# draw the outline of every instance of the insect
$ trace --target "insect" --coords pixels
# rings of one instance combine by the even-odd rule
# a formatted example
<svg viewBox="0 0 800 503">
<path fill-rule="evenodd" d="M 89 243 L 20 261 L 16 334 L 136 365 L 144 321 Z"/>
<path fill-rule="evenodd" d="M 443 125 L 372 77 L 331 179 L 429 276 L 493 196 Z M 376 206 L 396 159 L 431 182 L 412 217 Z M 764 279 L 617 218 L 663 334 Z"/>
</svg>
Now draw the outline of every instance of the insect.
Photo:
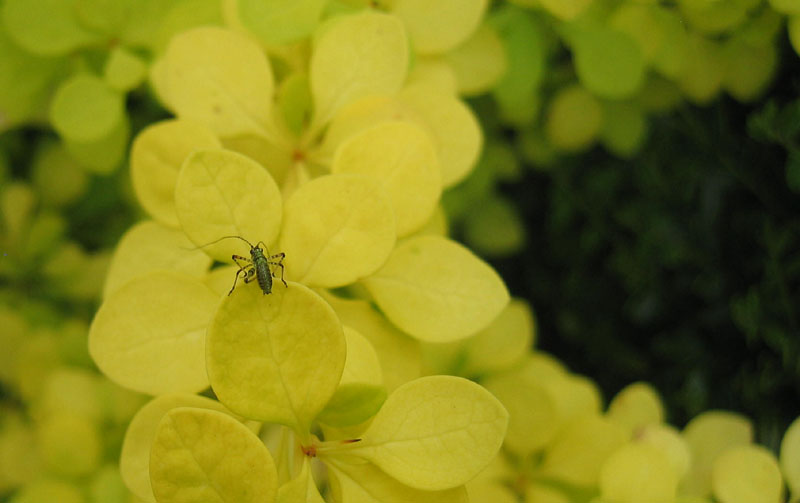
<svg viewBox="0 0 800 503">
<path fill-rule="evenodd" d="M 228 293 L 229 296 L 233 291 L 240 276 L 244 273 L 243 279 L 246 284 L 256 279 L 264 295 L 271 293 L 273 283 L 272 278 L 277 276 L 275 272 L 271 269 L 270 265 L 280 267 L 281 271 L 280 279 L 284 285 L 288 287 L 284 279 L 285 268 L 282 262 L 285 256 L 284 252 L 268 256 L 265 254 L 266 244 L 260 240 L 255 246 L 244 238 L 236 235 L 222 237 L 203 246 L 207 246 L 228 238 L 236 238 L 242 240 L 250 246 L 250 258 L 233 254 L 232 258 L 239 268 L 236 274 L 233 286 Z"/>
</svg>

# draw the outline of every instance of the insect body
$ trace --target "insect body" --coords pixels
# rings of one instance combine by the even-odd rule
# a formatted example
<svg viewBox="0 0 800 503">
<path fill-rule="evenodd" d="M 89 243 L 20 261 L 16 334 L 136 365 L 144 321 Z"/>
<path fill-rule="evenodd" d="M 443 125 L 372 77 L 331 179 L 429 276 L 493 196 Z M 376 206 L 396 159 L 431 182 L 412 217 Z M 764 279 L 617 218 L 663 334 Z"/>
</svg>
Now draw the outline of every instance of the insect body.
<svg viewBox="0 0 800 503">
<path fill-rule="evenodd" d="M 284 285 L 288 287 L 284 279 L 284 270 L 283 260 L 286 254 L 282 253 L 271 255 L 265 255 L 266 245 L 261 241 L 254 245 L 247 240 L 240 236 L 233 235 L 231 236 L 225 236 L 204 246 L 210 245 L 227 238 L 235 238 L 240 239 L 245 242 L 250 246 L 250 258 L 245 257 L 238 255 L 232 255 L 232 258 L 239 268 L 237 272 L 233 285 L 228 295 L 232 293 L 240 276 L 243 275 L 243 279 L 246 284 L 256 279 L 264 295 L 271 293 L 273 283 L 272 278 L 277 276 L 270 266 L 281 267 L 281 274 L 280 278 Z"/>
</svg>

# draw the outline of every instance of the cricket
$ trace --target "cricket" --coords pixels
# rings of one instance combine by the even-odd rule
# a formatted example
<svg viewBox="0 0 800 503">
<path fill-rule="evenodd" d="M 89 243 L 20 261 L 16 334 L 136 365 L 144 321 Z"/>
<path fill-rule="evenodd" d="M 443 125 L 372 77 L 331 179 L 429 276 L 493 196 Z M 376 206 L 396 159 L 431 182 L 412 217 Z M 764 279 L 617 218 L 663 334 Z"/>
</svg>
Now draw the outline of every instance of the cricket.
<svg viewBox="0 0 800 503">
<path fill-rule="evenodd" d="M 233 285 L 228 293 L 229 297 L 235 289 L 239 277 L 243 275 L 243 281 L 247 284 L 255 279 L 264 295 L 271 294 L 273 283 L 273 277 L 277 278 L 277 274 L 270 266 L 281 267 L 281 272 L 280 279 L 287 288 L 288 286 L 284 278 L 285 269 L 282 262 L 285 256 L 283 252 L 272 255 L 265 254 L 267 247 L 263 241 L 260 241 L 254 245 L 244 238 L 237 235 L 224 236 L 204 245 L 200 248 L 214 244 L 222 240 L 232 238 L 239 239 L 250 245 L 250 258 L 233 254 L 232 258 L 238 267 Z"/>
</svg>

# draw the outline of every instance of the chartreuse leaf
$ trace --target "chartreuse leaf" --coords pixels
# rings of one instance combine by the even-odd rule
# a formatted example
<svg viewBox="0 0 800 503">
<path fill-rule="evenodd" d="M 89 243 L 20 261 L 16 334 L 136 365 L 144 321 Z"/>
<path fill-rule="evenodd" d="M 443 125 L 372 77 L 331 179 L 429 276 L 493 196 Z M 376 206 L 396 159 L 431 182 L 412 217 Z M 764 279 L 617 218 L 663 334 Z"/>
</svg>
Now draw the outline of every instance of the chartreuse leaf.
<svg viewBox="0 0 800 503">
<path fill-rule="evenodd" d="M 82 477 L 96 471 L 102 458 L 102 442 L 101 433 L 96 423 L 85 417 L 65 411 L 60 414 L 46 418 L 37 425 L 36 436 L 36 446 L 43 463 L 51 473 L 69 477 Z"/>
<path fill-rule="evenodd" d="M 217 27 L 200 27 L 184 31 L 172 38 L 164 56 L 157 68 L 154 83 L 159 94 L 180 118 L 194 120 L 208 127 L 221 136 L 231 136 L 247 133 L 263 133 L 272 107 L 274 81 L 271 68 L 266 56 L 254 41 L 239 33 Z"/>
<path fill-rule="evenodd" d="M 541 469 L 541 474 L 561 481 L 580 486 L 594 486 L 598 484 L 599 477 L 603 464 L 607 458 L 627 441 L 626 432 L 616 424 L 599 415 L 595 414 L 582 417 L 569 425 L 554 439 L 553 443 L 548 446 Z"/>
<path fill-rule="evenodd" d="M 98 174 L 105 175 L 115 170 L 122 162 L 125 156 L 130 134 L 130 124 L 127 116 L 123 115 L 118 123 L 104 136 L 98 139 L 89 141 L 79 141 L 66 138 L 62 138 L 65 146 L 71 157 L 81 164 L 84 168 Z"/>
<path fill-rule="evenodd" d="M 214 410 L 193 408 L 177 408 L 168 412 L 159 425 L 151 450 L 150 475 L 154 494 L 158 503 L 203 503 L 207 502 L 270 503 L 275 501 L 278 487 L 276 467 L 268 450 L 258 437 L 240 423 L 228 415 Z"/>
<path fill-rule="evenodd" d="M 314 124 L 323 125 L 343 106 L 364 96 L 375 94 L 393 94 L 399 91 L 406 77 L 408 62 L 408 43 L 402 23 L 394 16 L 367 10 L 361 13 L 335 18 L 319 32 L 315 40 L 309 71 L 315 110 Z"/>
<path fill-rule="evenodd" d="M 523 299 L 512 299 L 509 303 L 491 323 L 490 325 L 472 337 L 464 341 L 465 365 L 464 371 L 471 375 L 495 372 L 510 367 L 522 359 L 533 345 L 535 337 L 535 328 L 533 315 L 529 306 Z"/>
<path fill-rule="evenodd" d="M 428 134 L 418 126 L 408 122 L 393 121 L 381 123 L 351 137 L 338 147 L 331 169 L 332 173 L 351 173 L 369 176 L 375 179 L 378 186 L 384 189 L 392 206 L 396 218 L 397 234 L 401 236 L 406 235 L 422 226 L 430 217 L 438 202 L 441 194 L 441 173 L 436 150 Z"/>
<path fill-rule="evenodd" d="M 176 211 L 183 230 L 196 245 L 201 246 L 211 256 L 221 261 L 229 261 L 233 253 L 249 257 L 249 247 L 239 239 L 226 239 L 208 246 L 204 246 L 224 236 L 237 235 L 249 240 L 254 245 L 260 241 L 271 243 L 275 240 L 280 229 L 282 213 L 282 198 L 275 182 L 269 173 L 259 164 L 246 156 L 224 149 L 211 149 L 193 152 L 186 160 L 178 175 L 175 190 Z"/>
<path fill-rule="evenodd" d="M 398 0 L 392 3 L 392 12 L 402 20 L 408 32 L 415 50 L 420 54 L 433 54 L 446 52 L 456 47 L 464 41 L 475 31 L 487 8 L 487 0 L 453 0 L 445 2 L 429 2 L 425 0 Z M 445 19 L 450 22 L 441 23 Z"/>
<path fill-rule="evenodd" d="M 196 122 L 178 119 L 159 122 L 149 126 L 136 136 L 131 149 L 130 163 L 133 186 L 138 200 L 149 214 L 158 221 L 173 227 L 178 227 L 179 223 L 175 208 L 175 187 L 178 174 L 185 159 L 195 150 L 217 148 L 221 146 L 219 141 L 210 129 Z"/>
<path fill-rule="evenodd" d="M 658 393 L 649 383 L 638 382 L 629 385 L 618 393 L 610 402 L 607 413 L 607 417 L 626 429 L 631 434 L 643 427 L 664 422 L 664 407 Z"/>
<path fill-rule="evenodd" d="M 334 457 L 325 460 L 331 475 L 331 489 L 335 501 L 340 502 L 385 503 L 404 503 L 408 502 L 423 503 L 468 503 L 468 499 L 466 491 L 463 486 L 434 491 L 422 490 L 405 485 L 390 476 L 371 463 L 353 464 L 338 462 Z"/>
<path fill-rule="evenodd" d="M 490 25 L 484 24 L 466 41 L 459 47 L 445 55 L 445 59 L 454 70 L 458 86 L 458 92 L 463 95 L 472 96 L 487 92 L 494 87 L 506 72 L 508 64 L 505 48 L 497 33 Z"/>
<path fill-rule="evenodd" d="M 344 367 L 340 384 L 361 383 L 380 385 L 383 380 L 380 362 L 376 353 L 368 339 L 355 330 L 345 325 L 343 328 L 346 341 L 347 353 Z"/>
<path fill-rule="evenodd" d="M 501 446 L 508 422 L 508 414 L 499 401 L 483 388 L 471 381 L 453 376 L 430 376 L 414 380 L 396 389 L 388 398 L 363 435 L 360 444 L 348 452 L 368 459 L 390 476 L 407 485 L 421 490 L 440 490 L 453 488 L 464 484 L 487 466 Z"/>
<path fill-rule="evenodd" d="M 203 408 L 228 413 L 227 409 L 217 401 L 196 395 L 186 394 L 167 394 L 155 398 L 143 406 L 132 419 L 126 431 L 120 456 L 119 469 L 126 485 L 130 491 L 143 500 L 153 502 L 154 498 L 149 474 L 150 458 L 150 450 L 156 435 L 159 424 L 164 416 L 171 410 L 181 407 Z"/>
<path fill-rule="evenodd" d="M 784 501 L 783 494 L 783 481 L 778 463 L 772 453 L 762 446 L 758 445 L 747 445 L 730 448 L 724 451 L 714 461 L 711 474 L 713 493 L 720 503 L 779 503 Z"/>
<path fill-rule="evenodd" d="M 325 503 L 322 498 L 311 474 L 310 461 L 309 457 L 303 457 L 302 467 L 297 476 L 279 487 L 277 495 L 276 503 Z"/>
<path fill-rule="evenodd" d="M 791 501 L 795 501 L 800 495 L 800 416 L 791 423 L 784 436 L 780 448 L 780 463 L 783 475 L 790 490 L 792 497 Z"/>
<path fill-rule="evenodd" d="M 393 211 L 384 191 L 367 176 L 348 174 L 337 174 L 317 178 L 302 186 L 291 195 L 285 204 L 281 249 L 289 258 L 286 262 L 287 277 L 316 286 L 333 287 L 346 285 L 374 272 L 384 263 L 395 243 L 395 220 Z"/>
<path fill-rule="evenodd" d="M 236 0 L 235 5 L 240 23 L 265 44 L 283 44 L 303 38 L 310 34 L 317 26 L 327 1 L 323 0 L 269 0 Z"/>
<path fill-rule="evenodd" d="M 6 0 L 2 6 L 2 18 L 4 29 L 17 44 L 31 53 L 49 56 L 64 55 L 75 49 L 88 44 L 95 40 L 96 36 L 82 28 L 75 17 L 73 7 L 74 1 L 56 0 Z"/>
<path fill-rule="evenodd" d="M 89 331 L 89 352 L 103 373 L 122 386 L 148 394 L 159 394 L 171 392 L 198 392 L 209 385 L 205 365 L 205 331 L 219 298 L 199 280 L 180 273 L 156 271 L 130 281 L 107 297 L 96 314 Z"/>
<path fill-rule="evenodd" d="M 505 448 L 520 455 L 525 455 L 540 449 L 552 439 L 560 425 L 556 401 L 541 384 L 538 379 L 519 369 L 491 376 L 484 383 L 487 389 L 497 397 L 509 412 L 510 419 L 505 439 Z"/>
<path fill-rule="evenodd" d="M 400 243 L 392 252 L 383 267 L 362 281 L 381 309 L 392 322 L 411 335 L 427 342 L 447 342 L 467 337 L 486 327 L 505 307 L 509 300 L 509 294 L 502 280 L 494 270 L 464 247 L 451 240 L 436 236 L 417 236 Z"/>
<path fill-rule="evenodd" d="M 452 186 L 467 176 L 477 162 L 483 141 L 481 129 L 472 111 L 461 101 L 451 94 L 434 90 L 422 85 L 405 87 L 398 97 L 401 103 L 420 119 L 429 129 L 437 147 L 442 170 L 442 181 L 445 187 Z"/>
<path fill-rule="evenodd" d="M 600 475 L 599 485 L 602 498 L 618 503 L 637 503 L 645 501 L 652 503 L 674 503 L 678 482 L 678 477 L 665 454 L 651 445 L 636 443 L 631 443 L 622 447 L 612 454 L 604 463 Z"/>
<path fill-rule="evenodd" d="M 104 286 L 104 298 L 130 280 L 158 270 L 173 271 L 180 272 L 199 279 L 203 277 L 211 263 L 211 259 L 200 250 L 192 250 L 193 245 L 182 232 L 172 229 L 154 221 L 143 221 L 128 229 L 119 242 L 110 263 Z"/>
<path fill-rule="evenodd" d="M 359 334 L 366 338 L 377 355 L 382 373 L 382 381 L 390 392 L 405 383 L 420 376 L 421 372 L 421 351 L 419 341 L 412 338 L 401 332 L 391 324 L 365 300 L 344 299 L 327 293 L 324 298 L 335 310 L 342 323 L 357 330 Z M 348 355 L 352 343 L 348 342 Z M 361 346 L 356 343 L 356 351 Z"/>
<path fill-rule="evenodd" d="M 677 429 L 670 425 L 664 424 L 653 424 L 648 426 L 643 427 L 635 433 L 633 438 L 636 442 L 650 445 L 662 451 L 667 457 L 680 481 L 687 472 L 691 464 L 691 456 L 688 445 Z"/>
<path fill-rule="evenodd" d="M 559 89 L 552 101 L 547 112 L 545 127 L 545 131 L 548 141 L 559 149 L 567 151 L 578 151 L 588 148 L 596 139 L 602 125 L 602 107 L 596 98 L 580 85 L 577 84 Z"/>
<path fill-rule="evenodd" d="M 722 452 L 730 448 L 750 444 L 753 436 L 753 428 L 749 419 L 742 415 L 725 411 L 712 410 L 703 413 L 693 418 L 686 426 L 683 431 L 683 436 L 690 448 L 692 459 L 692 465 L 689 472 L 681 482 L 681 492 L 690 495 L 705 497 L 711 495 L 711 474 L 713 463 Z"/>
<path fill-rule="evenodd" d="M 73 484 L 53 478 L 41 478 L 26 485 L 19 490 L 10 501 L 13 503 L 37 503 L 48 502 L 71 503 L 84 503 L 85 499 L 81 490 Z"/>
<path fill-rule="evenodd" d="M 131 90 L 139 86 L 147 76 L 147 63 L 140 57 L 124 47 L 118 46 L 113 49 L 104 66 L 103 75 L 105 81 L 110 87 L 119 91 L 124 92 Z"/>
<path fill-rule="evenodd" d="M 339 428 L 357 425 L 365 421 L 376 414 L 388 397 L 384 386 L 354 382 L 341 385 L 339 387 L 324 408 L 317 417 L 317 420 L 326 425 Z"/>
<path fill-rule="evenodd" d="M 123 115 L 123 95 L 118 91 L 112 88 L 101 79 L 88 73 L 79 73 L 62 83 L 57 90 L 50 106 L 50 119 L 56 131 L 64 138 L 78 142 L 92 142 L 106 137 L 121 122 Z"/>
<path fill-rule="evenodd" d="M 248 418 L 291 426 L 302 436 L 307 436 L 309 425 L 333 394 L 339 383 L 345 360 L 346 346 L 341 324 L 330 306 L 319 296 L 303 285 L 290 282 L 287 289 L 282 284 L 265 297 L 258 288 L 239 288 L 223 300 L 208 330 L 207 341 L 207 364 L 209 380 L 220 401 L 233 411 Z"/>
</svg>

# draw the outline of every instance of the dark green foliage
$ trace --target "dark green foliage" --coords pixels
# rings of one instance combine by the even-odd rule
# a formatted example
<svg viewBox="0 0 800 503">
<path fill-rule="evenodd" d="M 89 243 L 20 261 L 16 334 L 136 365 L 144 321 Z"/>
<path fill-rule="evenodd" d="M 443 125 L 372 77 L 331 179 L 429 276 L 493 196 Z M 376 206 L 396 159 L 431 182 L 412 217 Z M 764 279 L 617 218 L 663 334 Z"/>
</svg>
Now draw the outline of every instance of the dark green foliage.
<svg viewBox="0 0 800 503">
<path fill-rule="evenodd" d="M 800 196 L 788 189 L 784 175 L 785 152 L 781 148 L 758 140 L 780 138 L 781 146 L 792 146 L 800 129 L 800 104 L 777 110 L 773 104 L 751 116 L 750 139 L 745 119 L 752 111 L 725 99 L 708 109 L 685 108 L 653 125 L 651 140 L 642 154 L 630 161 L 616 160 L 598 149 L 579 158 L 568 159 L 546 174 L 529 174 L 523 183 L 504 188 L 519 203 L 529 227 L 530 244 L 519 258 L 496 264 L 515 294 L 531 299 L 538 316 L 540 347 L 564 359 L 572 369 L 597 379 L 608 398 L 632 381 L 648 380 L 665 395 L 673 424 L 680 424 L 710 407 L 741 411 L 755 420 L 761 442 L 773 447 L 796 414 L 800 399 Z"/>
</svg>

